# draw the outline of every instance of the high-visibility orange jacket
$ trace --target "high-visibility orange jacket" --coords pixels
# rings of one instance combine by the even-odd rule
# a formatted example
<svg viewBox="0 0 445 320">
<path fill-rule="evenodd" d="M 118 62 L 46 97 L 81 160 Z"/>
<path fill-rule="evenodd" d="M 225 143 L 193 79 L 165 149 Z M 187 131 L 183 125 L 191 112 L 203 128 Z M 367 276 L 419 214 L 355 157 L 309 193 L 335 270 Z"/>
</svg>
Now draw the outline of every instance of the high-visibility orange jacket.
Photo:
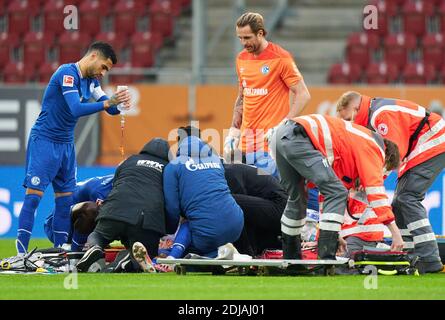
<svg viewBox="0 0 445 320">
<path fill-rule="evenodd" d="M 392 141 L 398 145 L 402 162 L 399 168 L 399 177 L 401 177 L 407 170 L 440 154 L 445 152 L 445 121 L 437 114 L 431 113 L 428 118 L 428 122 L 424 125 L 419 134 L 417 139 L 413 142 L 411 150 L 408 155 L 409 140 L 427 114 L 425 108 L 411 101 L 403 100 L 380 98 L 371 99 L 370 97 L 362 95 L 360 108 L 354 120 L 355 123 L 366 127 L 377 132 L 387 139 Z"/>
<path fill-rule="evenodd" d="M 365 128 L 337 118 L 315 114 L 314 115 L 302 116 L 292 119 L 303 126 L 314 146 L 318 150 L 324 155 L 338 177 L 347 189 L 354 188 L 357 178 L 365 190 L 368 202 L 377 215 L 380 222 L 386 225 L 395 219 L 386 194 L 383 182 L 383 171 L 385 159 L 384 146 L 383 139 L 377 134 Z"/>
<path fill-rule="evenodd" d="M 347 211 L 345 213 L 345 218 L 340 231 L 339 235 L 344 238 L 351 236 L 357 237 L 365 241 L 372 241 L 379 242 L 383 241 L 384 233 L 384 226 L 380 221 L 378 217 L 373 210 L 369 206 L 365 192 L 358 191 L 354 191 L 349 194 Z M 322 212 L 324 197 L 319 194 L 319 199 L 320 211 Z"/>
<path fill-rule="evenodd" d="M 372 241 L 379 242 L 383 241 L 384 233 L 384 225 L 380 222 L 378 217 L 372 208 L 370 208 L 367 202 L 366 195 L 362 192 L 355 192 L 350 195 L 348 203 L 348 211 L 345 215 L 345 219 L 340 232 L 340 237 L 346 238 L 350 236 L 354 236 L 366 241 Z"/>
</svg>

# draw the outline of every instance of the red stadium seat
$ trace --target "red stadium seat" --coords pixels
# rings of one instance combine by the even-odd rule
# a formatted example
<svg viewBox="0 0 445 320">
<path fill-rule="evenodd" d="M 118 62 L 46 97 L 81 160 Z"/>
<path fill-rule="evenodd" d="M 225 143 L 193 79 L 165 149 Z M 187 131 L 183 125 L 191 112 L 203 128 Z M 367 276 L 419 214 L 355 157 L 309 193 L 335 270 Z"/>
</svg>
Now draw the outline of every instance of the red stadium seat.
<svg viewBox="0 0 445 320">
<path fill-rule="evenodd" d="M 434 2 L 430 0 L 425 1 L 421 0 L 409 0 L 404 4 L 402 11 L 403 20 L 404 32 L 413 34 L 416 36 L 423 36 L 427 29 L 427 21 L 428 17 L 432 17 L 435 11 Z"/>
<path fill-rule="evenodd" d="M 65 31 L 64 22 L 65 16 L 63 12 L 65 4 L 63 0 L 50 0 L 45 3 L 44 12 L 44 28 L 45 32 L 51 32 L 56 35 L 59 35 Z"/>
<path fill-rule="evenodd" d="M 87 34 L 74 31 L 67 31 L 62 33 L 59 39 L 59 59 L 58 59 L 61 64 L 75 62 L 79 60 L 83 55 L 88 47 L 90 43 L 90 38 Z"/>
<path fill-rule="evenodd" d="M 386 36 L 389 31 L 389 23 L 390 19 L 397 15 L 398 11 L 398 5 L 394 2 L 382 0 L 372 0 L 367 2 L 369 3 L 367 4 L 376 6 L 378 10 L 378 28 L 374 29 L 366 30 L 367 34 L 368 33 L 378 34 L 380 36 Z"/>
<path fill-rule="evenodd" d="M 444 57 L 444 41 L 443 34 L 439 33 L 433 34 L 428 34 L 424 37 L 422 41 L 423 45 L 423 60 L 424 64 L 431 64 L 437 67 L 442 66 Z"/>
<path fill-rule="evenodd" d="M 338 63 L 332 65 L 329 71 L 328 78 L 328 82 L 332 84 L 350 84 L 355 82 L 359 82 L 361 77 L 361 69 L 359 66 L 345 62 L 343 63 Z"/>
<path fill-rule="evenodd" d="M 397 34 L 391 34 L 386 37 L 384 43 L 384 51 L 385 59 L 386 63 L 395 65 L 401 68 L 405 65 L 408 59 L 408 54 L 413 51 L 414 51 L 417 45 L 417 41 L 415 36 L 410 34 L 399 33 Z"/>
<path fill-rule="evenodd" d="M 120 74 L 118 75 L 110 75 L 110 83 L 118 85 L 125 85 L 139 81 L 143 79 L 143 75 L 142 75 Z M 119 70 L 125 72 L 125 69 L 135 68 L 142 67 L 141 65 L 131 63 L 131 62 L 120 63 L 118 62 L 113 68 L 112 70 Z"/>
<path fill-rule="evenodd" d="M 147 8 L 142 0 L 138 2 L 133 0 L 120 0 L 115 6 L 114 28 L 115 32 L 123 33 L 127 35 L 131 35 L 136 31 L 136 27 L 138 18 L 145 14 Z"/>
<path fill-rule="evenodd" d="M 30 30 L 30 24 L 31 16 L 30 11 L 33 12 L 32 8 L 34 3 L 37 3 L 37 1 L 33 2 L 32 0 L 14 0 L 9 4 L 7 12 L 8 12 L 8 32 L 16 34 L 22 35 Z"/>
<path fill-rule="evenodd" d="M 24 41 L 24 53 L 23 58 L 25 65 L 26 71 L 30 68 L 34 68 L 35 66 L 40 65 L 46 60 L 47 52 L 49 48 L 52 44 L 54 39 L 51 33 L 34 32 L 30 32 L 25 35 Z"/>
<path fill-rule="evenodd" d="M 19 38 L 17 34 L 4 32 L 0 34 L 0 68 L 3 68 L 5 65 L 11 61 L 12 54 L 12 50 L 19 45 Z"/>
<path fill-rule="evenodd" d="M 101 41 L 109 43 L 117 53 L 121 50 L 127 45 L 127 39 L 128 39 L 126 35 L 122 33 L 108 32 L 102 32 L 97 35 L 94 38 L 95 41 Z"/>
<path fill-rule="evenodd" d="M 440 30 L 444 35 L 445 33 L 445 0 L 442 0 L 442 1 L 439 7 L 438 11 L 440 22 Z"/>
<path fill-rule="evenodd" d="M 96 0 L 89 0 L 81 2 L 79 9 L 79 26 L 82 32 L 86 32 L 91 36 L 98 34 L 101 30 L 101 26 L 102 18 L 110 13 L 110 6 L 107 2 Z"/>
<path fill-rule="evenodd" d="M 7 83 L 23 83 L 29 80 L 31 80 L 34 75 L 34 70 L 25 70 L 25 68 L 23 62 L 13 63 L 15 62 L 9 62 L 5 67 L 3 73 L 4 82 Z"/>
<path fill-rule="evenodd" d="M 167 0 L 155 0 L 150 7 L 150 30 L 155 30 L 161 34 L 164 38 L 173 36 L 174 26 L 174 15 L 172 11 L 171 2 Z"/>
<path fill-rule="evenodd" d="M 365 81 L 369 84 L 385 84 L 397 82 L 399 75 L 399 71 L 397 67 L 393 65 L 389 65 L 383 61 L 379 63 L 371 63 L 368 67 L 365 74 Z"/>
<path fill-rule="evenodd" d="M 357 32 L 352 34 L 348 37 L 346 51 L 347 62 L 352 63 L 359 65 L 363 67 L 367 66 L 371 60 L 372 56 L 372 50 L 379 48 L 379 38 L 377 34 L 360 32 Z"/>
<path fill-rule="evenodd" d="M 155 61 L 155 56 L 157 51 L 162 44 L 162 37 L 157 33 L 153 33 L 146 31 L 148 32 L 142 32 L 136 33 L 132 36 L 131 43 L 131 62 L 135 63 L 145 67 L 149 67 L 153 65 Z"/>
<path fill-rule="evenodd" d="M 419 62 L 417 63 L 408 63 L 405 67 L 402 74 L 403 82 L 406 84 L 416 84 L 423 85 L 434 82 L 436 78 L 436 68 L 432 65 L 425 65 Z"/>
<path fill-rule="evenodd" d="M 37 77 L 37 81 L 40 83 L 48 83 L 53 73 L 57 70 L 59 66 L 59 62 L 55 62 L 49 63 L 51 62 L 45 62 L 38 68 Z"/>
</svg>

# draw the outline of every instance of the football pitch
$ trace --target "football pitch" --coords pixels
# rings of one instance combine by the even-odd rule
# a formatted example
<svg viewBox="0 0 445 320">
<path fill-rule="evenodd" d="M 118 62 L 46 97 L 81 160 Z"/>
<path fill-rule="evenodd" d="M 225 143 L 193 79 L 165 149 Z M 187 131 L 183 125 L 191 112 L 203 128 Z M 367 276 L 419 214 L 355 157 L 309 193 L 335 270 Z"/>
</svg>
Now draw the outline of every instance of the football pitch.
<svg viewBox="0 0 445 320">
<path fill-rule="evenodd" d="M 378 276 L 374 283 L 368 276 L 336 276 L 332 277 L 314 276 L 240 276 L 236 275 L 214 276 L 210 274 L 197 274 L 189 273 L 183 277 L 169 272 L 168 274 L 76 274 L 77 278 L 67 274 L 49 275 L 40 274 L 20 275 L 10 275 L 0 274 L 0 299 L 5 300 L 15 299 L 22 300 L 32 299 L 47 300 L 100 300 L 104 299 L 119 300 L 123 299 L 166 300 L 283 300 L 306 299 L 336 300 L 349 299 L 368 300 L 445 299 L 445 273 L 419 276 Z M 15 254 L 14 240 L 0 240 L 0 257 L 7 257 Z M 31 240 L 30 248 L 37 247 L 42 248 L 50 246 L 48 240 Z"/>
</svg>

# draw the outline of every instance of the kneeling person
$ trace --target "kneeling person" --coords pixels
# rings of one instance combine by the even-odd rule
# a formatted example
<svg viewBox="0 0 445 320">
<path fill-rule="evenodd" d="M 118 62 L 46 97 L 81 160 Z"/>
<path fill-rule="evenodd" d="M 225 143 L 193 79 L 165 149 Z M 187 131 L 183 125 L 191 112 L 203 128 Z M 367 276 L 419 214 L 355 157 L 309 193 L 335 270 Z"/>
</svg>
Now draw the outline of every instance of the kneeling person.
<svg viewBox="0 0 445 320">
<path fill-rule="evenodd" d="M 163 185 L 163 170 L 169 159 L 169 143 L 165 140 L 157 138 L 147 143 L 139 154 L 131 156 L 118 167 L 113 182 L 113 187 L 109 195 L 100 208 L 95 229 L 89 236 L 86 246 L 88 250 L 76 266 L 79 271 L 87 271 L 92 263 L 104 257 L 103 248 L 115 240 L 120 240 L 127 249 L 132 250 L 133 245 L 137 242 L 142 243 L 151 259 L 157 255 L 160 238 L 166 233 L 165 224 Z"/>
</svg>

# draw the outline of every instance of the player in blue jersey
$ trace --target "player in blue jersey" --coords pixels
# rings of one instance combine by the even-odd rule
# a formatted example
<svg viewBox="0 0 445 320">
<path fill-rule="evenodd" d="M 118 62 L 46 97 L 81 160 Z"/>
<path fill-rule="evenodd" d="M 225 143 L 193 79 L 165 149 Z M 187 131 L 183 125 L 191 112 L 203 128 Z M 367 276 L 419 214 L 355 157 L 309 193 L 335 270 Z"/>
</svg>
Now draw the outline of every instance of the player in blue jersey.
<svg viewBox="0 0 445 320">
<path fill-rule="evenodd" d="M 74 144 L 74 129 L 79 117 L 88 115 L 105 110 L 112 115 L 120 114 L 117 104 L 122 104 L 127 110 L 130 106 L 130 97 L 127 89 L 117 92 L 109 99 L 100 87 L 99 81 L 117 62 L 116 54 L 109 44 L 101 42 L 95 42 L 90 47 L 84 57 L 76 63 L 64 64 L 53 74 L 43 95 L 41 112 L 30 133 L 27 150 L 26 163 L 26 176 L 24 182 L 26 193 L 23 205 L 19 217 L 16 247 L 19 255 L 26 253 L 31 235 L 34 222 L 34 215 L 43 194 L 48 185 L 52 183 L 55 194 L 55 212 L 53 221 L 54 241 L 54 246 L 58 247 L 67 242 L 70 228 L 70 208 L 73 203 L 73 194 L 76 184 L 76 164 Z M 97 102 L 88 102 L 91 98 Z"/>
<path fill-rule="evenodd" d="M 75 191 L 73 193 L 73 204 L 80 204 L 88 201 L 96 203 L 98 205 L 102 203 L 107 197 L 111 190 L 114 174 L 101 177 L 94 177 L 77 183 Z M 71 243 L 71 251 L 81 251 L 87 240 L 89 233 L 87 232 L 80 232 L 73 226 L 71 226 L 68 237 L 68 243 Z M 85 206 L 81 205 L 78 209 L 76 206 L 72 206 L 71 217 L 71 221 L 84 218 L 84 215 L 91 213 L 97 214 L 97 210 L 92 210 L 91 205 Z M 53 220 L 55 209 L 47 217 L 45 220 L 44 229 L 50 241 L 54 243 Z M 94 222 L 95 216 L 93 217 L 85 217 L 90 221 Z M 90 229 L 94 229 L 94 223 L 91 224 Z M 86 221 L 83 221 L 82 225 L 86 225 Z M 74 216 L 77 211 L 78 215 Z"/>
</svg>

